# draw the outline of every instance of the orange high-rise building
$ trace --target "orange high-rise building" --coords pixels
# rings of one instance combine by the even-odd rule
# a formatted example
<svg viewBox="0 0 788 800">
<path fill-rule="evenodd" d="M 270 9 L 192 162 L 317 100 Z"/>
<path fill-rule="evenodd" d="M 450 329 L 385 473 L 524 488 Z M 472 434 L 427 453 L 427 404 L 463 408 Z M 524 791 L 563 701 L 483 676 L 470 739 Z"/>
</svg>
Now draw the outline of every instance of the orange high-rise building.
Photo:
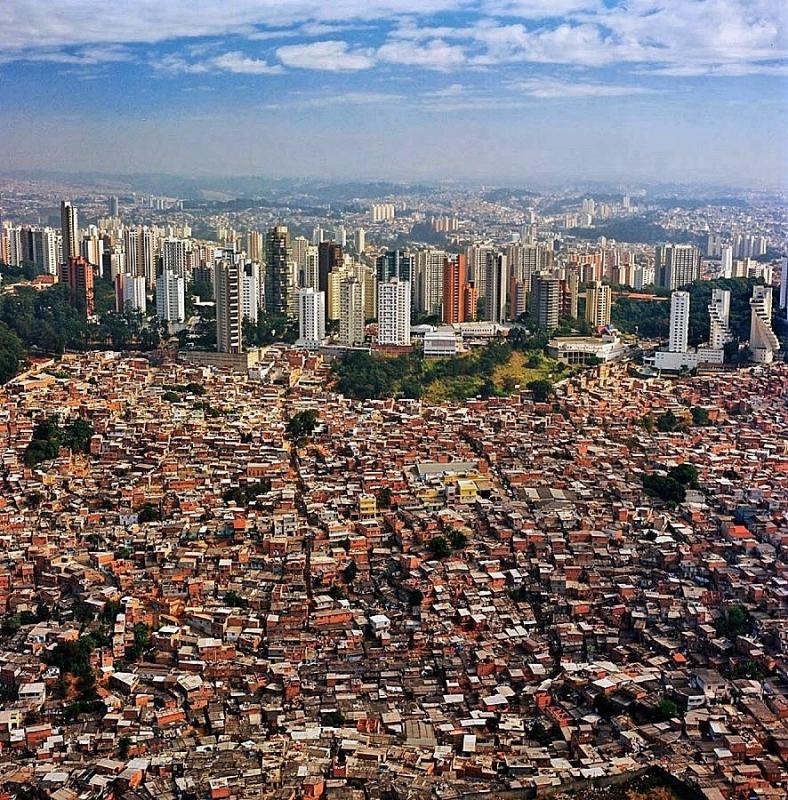
<svg viewBox="0 0 788 800">
<path fill-rule="evenodd" d="M 465 256 L 461 254 L 447 256 L 444 261 L 443 274 L 443 307 L 442 314 L 443 322 L 447 324 L 454 324 L 466 321 L 466 303 L 467 285 Z"/>
<path fill-rule="evenodd" d="M 92 265 L 82 256 L 69 257 L 66 263 L 60 265 L 60 272 L 59 279 L 68 287 L 70 304 L 84 311 L 89 318 L 95 314 L 94 278 Z"/>
</svg>

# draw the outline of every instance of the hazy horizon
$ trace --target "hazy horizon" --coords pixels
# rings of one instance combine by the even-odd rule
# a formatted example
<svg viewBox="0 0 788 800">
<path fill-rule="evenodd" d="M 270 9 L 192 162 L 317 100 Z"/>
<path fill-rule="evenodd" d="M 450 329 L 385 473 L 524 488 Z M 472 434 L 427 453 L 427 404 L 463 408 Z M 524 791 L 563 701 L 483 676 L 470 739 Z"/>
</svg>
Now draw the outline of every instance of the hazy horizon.
<svg viewBox="0 0 788 800">
<path fill-rule="evenodd" d="M 446 181 L 521 184 L 530 182 L 683 183 L 770 189 L 788 188 L 788 36 L 783 4 L 773 0 L 636 0 L 626 4 L 589 0 L 475 0 L 469 3 L 446 0 L 343 0 L 325 5 L 312 0 L 242 0 L 227 8 L 214 0 L 101 4 L 95 0 L 68 0 L 46 9 L 34 0 L 10 0 L 0 38 L 0 170 L 190 175 L 254 175 L 333 180 Z"/>
</svg>

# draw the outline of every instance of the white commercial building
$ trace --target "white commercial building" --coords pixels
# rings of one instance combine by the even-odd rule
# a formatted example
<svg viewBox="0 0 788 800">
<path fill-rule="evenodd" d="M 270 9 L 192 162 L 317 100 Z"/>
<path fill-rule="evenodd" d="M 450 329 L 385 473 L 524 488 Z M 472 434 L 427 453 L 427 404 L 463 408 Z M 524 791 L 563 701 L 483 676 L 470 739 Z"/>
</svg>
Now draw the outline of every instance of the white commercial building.
<svg viewBox="0 0 788 800">
<path fill-rule="evenodd" d="M 146 285 L 144 276 L 125 274 L 123 284 L 123 293 L 124 309 L 146 314 Z"/>
<path fill-rule="evenodd" d="M 156 303 L 157 315 L 160 320 L 169 324 L 185 321 L 185 279 L 181 276 L 170 270 L 165 269 L 158 277 L 156 289 Z"/>
<path fill-rule="evenodd" d="M 675 353 L 686 353 L 688 349 L 690 302 L 690 296 L 688 292 L 680 291 L 673 291 L 671 298 L 670 326 L 669 337 L 669 351 Z"/>
<path fill-rule="evenodd" d="M 296 345 L 303 347 L 312 348 L 319 347 L 325 338 L 325 293 L 310 287 L 298 290 L 298 303 L 299 337 Z"/>
<path fill-rule="evenodd" d="M 458 336 L 452 328 L 440 328 L 440 329 L 426 332 L 424 338 L 423 353 L 425 357 L 450 357 L 455 356 L 459 352 L 461 340 L 458 342 Z"/>
<path fill-rule="evenodd" d="M 378 344 L 385 345 L 405 346 L 410 345 L 411 336 L 410 327 L 411 299 L 411 287 L 409 281 L 402 281 L 397 278 L 393 278 L 388 282 L 378 285 Z"/>
<path fill-rule="evenodd" d="M 606 362 L 621 358 L 627 354 L 627 348 L 617 336 L 607 335 L 600 338 L 579 336 L 563 337 L 556 337 L 549 340 L 547 346 L 548 355 L 569 365 L 584 365 L 596 359 L 602 362 Z"/>
<path fill-rule="evenodd" d="M 418 250 L 415 256 L 415 307 L 417 312 L 436 315 L 441 313 L 443 298 L 443 274 L 446 251 L 432 248 Z"/>
<path fill-rule="evenodd" d="M 257 323 L 259 309 L 263 306 L 262 287 L 262 282 L 260 278 L 260 268 L 258 264 L 254 262 L 248 262 L 242 267 L 241 278 L 241 306 L 242 318 Z"/>
<path fill-rule="evenodd" d="M 170 272 L 177 276 L 186 277 L 186 244 L 185 240 L 173 237 L 168 237 L 163 240 L 161 244 L 162 270 Z"/>
<path fill-rule="evenodd" d="M 720 275 L 723 278 L 729 278 L 733 277 L 733 248 L 730 246 L 722 247 L 720 256 L 721 260 Z"/>
</svg>

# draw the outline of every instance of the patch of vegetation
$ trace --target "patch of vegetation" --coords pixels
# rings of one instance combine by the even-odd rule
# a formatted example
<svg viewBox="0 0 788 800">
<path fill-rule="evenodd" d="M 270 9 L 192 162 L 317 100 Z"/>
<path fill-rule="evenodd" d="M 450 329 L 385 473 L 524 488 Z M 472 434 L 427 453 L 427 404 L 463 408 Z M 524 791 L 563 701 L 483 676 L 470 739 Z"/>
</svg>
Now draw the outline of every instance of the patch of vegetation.
<svg viewBox="0 0 788 800">
<path fill-rule="evenodd" d="M 216 418 L 224 416 L 226 413 L 216 408 L 206 401 L 198 401 L 193 404 L 193 409 L 203 411 L 206 417 L 211 418 Z"/>
<path fill-rule="evenodd" d="M 659 701 L 656 711 L 660 721 L 666 721 L 675 717 L 678 716 L 679 710 L 677 704 L 668 698 L 664 698 Z"/>
<path fill-rule="evenodd" d="M 232 589 L 224 594 L 223 601 L 227 606 L 234 608 L 248 608 L 248 601 Z"/>
<path fill-rule="evenodd" d="M 61 448 L 66 448 L 75 453 L 88 453 L 90 439 L 93 434 L 93 429 L 89 422 L 81 417 L 74 418 L 62 428 L 56 416 L 51 416 L 36 425 L 34 429 L 32 438 L 25 451 L 24 458 L 25 465 L 31 468 L 43 462 L 56 458 Z"/>
<path fill-rule="evenodd" d="M 293 415 L 289 420 L 286 427 L 286 434 L 288 439 L 298 446 L 302 445 L 308 436 L 312 435 L 317 425 L 319 417 L 318 411 L 314 409 L 307 409 Z"/>
<path fill-rule="evenodd" d="M 682 464 L 672 468 L 665 476 L 652 473 L 643 476 L 643 486 L 648 493 L 670 504 L 676 504 L 684 502 L 687 488 L 698 489 L 700 485 L 698 480 L 699 474 L 697 468 L 689 464 Z"/>
<path fill-rule="evenodd" d="M 156 521 L 161 521 L 162 517 L 160 509 L 157 505 L 150 503 L 145 503 L 138 513 L 138 523 L 146 523 Z"/>
<path fill-rule="evenodd" d="M 695 406 L 691 408 L 692 419 L 695 426 L 704 427 L 708 426 L 711 424 L 708 410 L 699 406 Z"/>
<path fill-rule="evenodd" d="M 686 420 L 678 417 L 673 411 L 669 409 L 657 419 L 656 427 L 659 432 L 676 432 L 685 431 L 688 426 Z"/>
<path fill-rule="evenodd" d="M 271 481 L 267 478 L 260 481 L 242 486 L 237 486 L 227 490 L 223 494 L 223 500 L 228 503 L 233 503 L 239 506 L 246 506 L 260 495 L 269 493 L 271 486 Z"/>
<path fill-rule="evenodd" d="M 17 335 L 4 323 L 0 322 L 0 384 L 5 383 L 18 373 L 22 362 L 26 354 L 24 345 Z"/>
<path fill-rule="evenodd" d="M 686 495 L 686 487 L 676 480 L 670 477 L 652 473 L 643 476 L 643 486 L 647 493 L 664 501 L 671 504 L 678 504 L 684 502 Z"/>
<path fill-rule="evenodd" d="M 376 500 L 378 509 L 388 509 L 391 507 L 392 495 L 391 489 L 388 487 L 383 487 L 376 493 Z"/>
<path fill-rule="evenodd" d="M 433 403 L 448 401 L 460 402 L 476 396 L 489 397 L 507 395 L 518 385 L 525 385 L 529 380 L 545 379 L 551 369 L 557 369 L 551 360 L 540 356 L 532 365 L 521 352 L 517 352 L 511 343 L 494 342 L 472 353 L 445 359 L 424 359 L 416 352 L 391 358 L 360 352 L 349 353 L 334 365 L 338 391 L 356 399 L 380 399 L 388 397 L 422 398 Z"/>
<path fill-rule="evenodd" d="M 346 584 L 350 584 L 354 581 L 357 576 L 358 572 L 358 568 L 355 561 L 351 560 L 343 570 L 342 574 L 343 580 Z"/>
<path fill-rule="evenodd" d="M 743 605 L 733 605 L 727 609 L 722 617 L 717 621 L 716 630 L 718 635 L 734 638 L 747 632 L 750 626 L 750 616 L 748 611 Z"/>
<path fill-rule="evenodd" d="M 127 647 L 126 652 L 126 658 L 131 662 L 139 660 L 142 656 L 150 647 L 150 631 L 147 625 L 143 623 L 136 623 L 133 628 L 133 642 L 131 646 Z"/>
<path fill-rule="evenodd" d="M 260 314 L 256 323 L 246 319 L 243 324 L 244 343 L 249 347 L 265 346 L 279 342 L 291 344 L 295 343 L 298 337 L 298 322 L 281 315 L 267 314 Z"/>
</svg>

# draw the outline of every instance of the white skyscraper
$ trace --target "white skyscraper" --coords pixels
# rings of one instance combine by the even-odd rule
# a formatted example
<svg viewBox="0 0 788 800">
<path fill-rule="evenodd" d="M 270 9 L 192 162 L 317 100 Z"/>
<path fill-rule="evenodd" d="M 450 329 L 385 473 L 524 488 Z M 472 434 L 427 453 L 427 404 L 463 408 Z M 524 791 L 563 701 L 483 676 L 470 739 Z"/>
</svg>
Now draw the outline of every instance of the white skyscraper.
<svg viewBox="0 0 788 800">
<path fill-rule="evenodd" d="M 169 323 L 183 322 L 185 318 L 185 279 L 171 270 L 166 269 L 158 276 L 156 288 L 156 301 L 157 315 L 160 320 Z"/>
<path fill-rule="evenodd" d="M 774 353 L 780 349 L 779 341 L 772 328 L 772 298 L 773 294 L 771 286 L 757 285 L 753 287 L 753 293 L 750 303 L 751 311 L 750 348 L 752 352 L 754 361 L 758 363 L 771 363 L 774 358 Z"/>
<path fill-rule="evenodd" d="M 69 201 L 61 201 L 61 225 L 63 257 L 64 261 L 71 257 L 75 257 L 79 255 L 79 234 L 77 209 Z"/>
<path fill-rule="evenodd" d="M 319 251 L 317 246 L 309 245 L 306 249 L 304 256 L 301 278 L 303 288 L 319 288 Z"/>
<path fill-rule="evenodd" d="M 161 247 L 162 266 L 163 270 L 171 272 L 177 276 L 186 277 L 186 244 L 185 240 L 173 237 L 169 237 L 162 240 Z"/>
<path fill-rule="evenodd" d="M 716 288 L 712 290 L 711 302 L 708 307 L 710 320 L 710 326 L 709 347 L 714 350 L 723 350 L 726 343 L 732 339 L 729 327 L 730 303 L 731 292 L 727 290 Z"/>
<path fill-rule="evenodd" d="M 722 247 L 720 252 L 721 262 L 720 276 L 724 278 L 731 278 L 733 275 L 733 248 L 729 246 Z"/>
<path fill-rule="evenodd" d="M 788 257 L 783 257 L 781 260 L 781 279 L 780 292 L 779 307 L 785 314 L 786 319 L 788 319 Z"/>
<path fill-rule="evenodd" d="M 365 252 L 366 247 L 365 232 L 364 228 L 358 228 L 354 235 L 354 242 L 357 255 Z"/>
<path fill-rule="evenodd" d="M 389 281 L 378 285 L 378 344 L 385 345 L 405 346 L 410 345 L 411 288 L 409 281 L 402 281 L 397 278 L 393 278 Z"/>
<path fill-rule="evenodd" d="M 344 279 L 340 282 L 339 340 L 342 345 L 349 347 L 361 346 L 364 342 L 365 302 L 364 283 L 356 277 L 351 276 Z"/>
<path fill-rule="evenodd" d="M 252 322 L 257 322 L 259 309 L 261 305 L 262 293 L 262 289 L 260 277 L 260 266 L 255 262 L 249 262 L 241 267 L 241 304 L 242 318 L 247 319 Z"/>
<path fill-rule="evenodd" d="M 669 337 L 669 352 L 678 353 L 686 353 L 688 349 L 689 321 L 690 307 L 690 296 L 688 292 L 682 291 L 673 291 L 671 298 L 670 328 Z"/>
<path fill-rule="evenodd" d="M 298 294 L 299 337 L 297 343 L 300 347 L 314 348 L 319 347 L 325 337 L 325 293 L 310 287 L 299 289 Z"/>
<path fill-rule="evenodd" d="M 45 228 L 31 231 L 32 253 L 32 259 L 45 274 L 57 275 L 59 265 L 62 261 L 62 249 L 60 233 L 46 226 Z"/>
<path fill-rule="evenodd" d="M 124 309 L 146 314 L 146 286 L 144 276 L 140 276 L 125 274 L 123 284 L 123 293 Z"/>
</svg>

